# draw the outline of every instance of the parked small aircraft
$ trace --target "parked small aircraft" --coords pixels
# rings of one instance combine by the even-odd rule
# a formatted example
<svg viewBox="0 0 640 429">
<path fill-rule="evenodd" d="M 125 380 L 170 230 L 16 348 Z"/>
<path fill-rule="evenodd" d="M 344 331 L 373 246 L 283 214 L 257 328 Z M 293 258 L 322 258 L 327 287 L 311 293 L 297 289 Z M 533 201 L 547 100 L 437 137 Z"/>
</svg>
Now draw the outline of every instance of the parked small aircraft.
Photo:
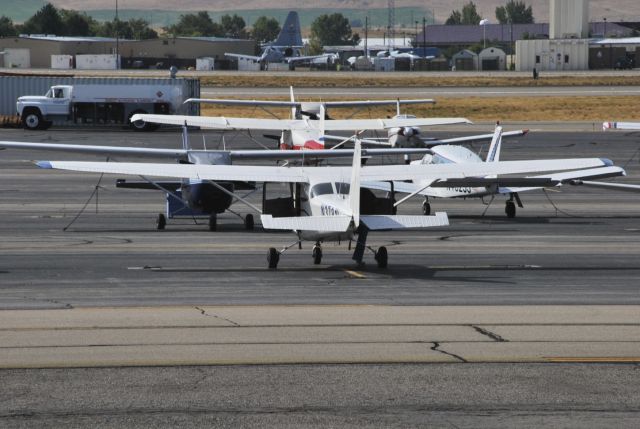
<svg viewBox="0 0 640 429">
<path fill-rule="evenodd" d="M 242 198 L 238 199 L 260 213 L 263 226 L 267 229 L 292 230 L 299 236 L 295 242 L 279 251 L 273 247 L 268 250 L 268 268 L 276 268 L 283 252 L 304 240 L 316 242 L 312 254 L 314 263 L 320 263 L 322 256 L 321 245 L 324 241 L 357 239 L 353 259 L 362 264 L 365 249 L 370 249 L 366 244 L 368 230 L 419 228 L 448 225 L 446 213 L 437 213 L 433 216 L 409 216 L 395 215 L 393 209 L 394 189 L 387 198 L 378 198 L 359 189 L 361 182 L 426 180 L 431 183 L 454 180 L 458 183 L 477 178 L 497 175 L 593 168 L 611 165 L 610 161 L 598 158 L 492 162 L 367 166 L 361 166 L 361 143 L 356 139 L 352 167 L 302 167 L 137 163 L 103 162 L 44 161 L 37 163 L 39 167 L 84 172 L 182 179 L 213 183 L 222 181 L 233 182 L 292 183 L 292 196 L 286 200 L 278 199 L 272 204 L 263 196 L 263 210 L 259 209 Z M 384 246 L 373 252 L 378 266 L 384 269 L 388 260 L 387 250 Z"/>
<path fill-rule="evenodd" d="M 604 122 L 603 125 L 603 130 L 612 129 L 635 130 L 640 130 L 640 122 Z"/>
<path fill-rule="evenodd" d="M 516 178 L 508 178 L 492 176 L 449 180 L 445 182 L 435 182 L 423 179 L 411 183 L 403 182 L 397 182 L 393 183 L 394 192 L 399 193 L 410 194 L 394 204 L 401 204 L 413 196 L 420 195 L 424 196 L 423 213 L 427 216 L 431 211 L 430 198 L 480 198 L 488 196 L 505 195 L 509 197 L 505 206 L 506 217 L 513 218 L 516 214 L 516 206 L 523 207 L 519 193 L 534 190 L 557 186 L 567 183 L 576 185 L 580 184 L 589 186 L 593 183 L 598 184 L 602 182 L 592 182 L 587 179 L 599 179 L 626 175 L 622 168 L 609 164 L 595 168 Z M 438 145 L 431 147 L 433 153 L 424 155 L 422 159 L 412 162 L 412 164 L 431 165 L 480 163 L 491 164 L 499 161 L 503 134 L 502 127 L 497 126 L 485 159 L 480 158 L 477 154 L 465 147 L 458 145 Z M 369 188 L 389 191 L 392 187 L 387 183 L 367 183 L 362 184 Z M 635 185 L 625 185 L 631 188 Z"/>
</svg>

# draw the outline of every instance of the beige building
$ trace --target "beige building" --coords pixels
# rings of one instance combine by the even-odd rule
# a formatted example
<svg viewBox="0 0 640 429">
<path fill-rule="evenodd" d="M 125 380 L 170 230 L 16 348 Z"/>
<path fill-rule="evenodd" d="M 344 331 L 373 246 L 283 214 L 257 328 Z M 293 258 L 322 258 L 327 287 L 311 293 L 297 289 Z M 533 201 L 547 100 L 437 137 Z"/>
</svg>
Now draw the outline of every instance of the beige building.
<svg viewBox="0 0 640 429">
<path fill-rule="evenodd" d="M 91 54 L 95 55 L 120 53 L 123 68 L 129 68 L 133 67 L 144 68 L 151 66 L 165 68 L 175 64 L 178 68 L 195 67 L 197 58 L 210 57 L 224 65 L 228 61 L 224 56 L 225 52 L 251 55 L 255 54 L 257 46 L 255 41 L 242 39 L 182 37 L 163 39 L 152 39 L 139 41 L 104 38 L 37 36 L 23 36 L 8 38 L 0 38 L 0 51 L 20 49 L 28 51 L 30 60 L 30 66 L 34 68 L 51 68 L 52 55 L 84 55 Z"/>
</svg>

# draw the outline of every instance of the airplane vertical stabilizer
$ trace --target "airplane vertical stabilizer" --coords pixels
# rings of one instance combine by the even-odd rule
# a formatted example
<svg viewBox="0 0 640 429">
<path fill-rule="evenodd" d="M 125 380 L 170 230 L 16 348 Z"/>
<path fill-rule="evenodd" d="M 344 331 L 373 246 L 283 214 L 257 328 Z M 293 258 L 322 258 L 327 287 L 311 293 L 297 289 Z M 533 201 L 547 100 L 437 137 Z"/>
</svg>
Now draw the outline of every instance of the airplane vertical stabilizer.
<svg viewBox="0 0 640 429">
<path fill-rule="evenodd" d="M 295 107 L 291 107 L 291 119 L 298 119 L 298 108 L 294 106 Z M 290 86 L 290 101 L 293 103 L 295 103 L 295 99 L 294 95 L 293 86 Z"/>
<path fill-rule="evenodd" d="M 360 185 L 361 155 L 361 141 L 356 137 L 355 143 L 351 173 L 352 173 L 350 185 L 349 202 L 354 225 L 357 228 L 360 222 Z"/>
<path fill-rule="evenodd" d="M 297 46 L 299 47 L 303 46 L 301 34 L 300 23 L 298 13 L 294 11 L 290 11 L 280 32 L 277 39 L 273 42 L 272 46 L 287 47 Z"/>
</svg>

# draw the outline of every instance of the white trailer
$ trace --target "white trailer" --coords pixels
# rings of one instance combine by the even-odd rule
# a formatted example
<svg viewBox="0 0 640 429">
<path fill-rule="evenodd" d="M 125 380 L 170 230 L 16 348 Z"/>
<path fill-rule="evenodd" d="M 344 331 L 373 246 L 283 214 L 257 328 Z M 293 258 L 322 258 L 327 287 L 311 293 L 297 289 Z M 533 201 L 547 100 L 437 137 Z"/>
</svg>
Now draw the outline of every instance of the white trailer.
<svg viewBox="0 0 640 429">
<path fill-rule="evenodd" d="M 59 85 L 52 86 L 44 96 L 23 96 L 18 98 L 16 106 L 23 125 L 26 129 L 47 129 L 56 120 L 71 120 L 76 123 L 91 124 L 129 124 L 134 130 L 149 131 L 156 129 L 158 125 L 141 122 L 130 123 L 129 119 L 135 113 L 175 114 L 189 95 L 184 93 L 184 87 L 178 79 L 175 84 L 143 82 L 135 85 L 114 83 L 108 84 L 93 84 Z"/>
</svg>

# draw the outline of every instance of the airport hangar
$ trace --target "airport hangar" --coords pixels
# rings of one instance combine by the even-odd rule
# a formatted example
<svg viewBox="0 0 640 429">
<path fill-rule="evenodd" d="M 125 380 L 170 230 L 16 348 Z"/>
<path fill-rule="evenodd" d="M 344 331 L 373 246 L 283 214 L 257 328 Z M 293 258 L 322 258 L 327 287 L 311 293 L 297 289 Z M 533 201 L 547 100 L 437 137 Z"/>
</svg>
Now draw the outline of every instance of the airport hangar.
<svg viewBox="0 0 640 429">
<path fill-rule="evenodd" d="M 0 55 L 0 62 L 4 67 L 35 68 L 51 68 L 53 55 L 106 55 L 121 54 L 121 68 L 156 68 L 167 69 L 172 66 L 181 68 L 196 67 L 196 58 L 213 58 L 217 68 L 223 69 L 228 68 L 231 62 L 223 56 L 227 52 L 254 55 L 257 49 L 255 40 L 209 37 L 182 37 L 141 40 L 117 40 L 113 38 L 87 37 L 63 37 L 47 35 L 25 35 L 17 37 L 0 38 L 0 51 L 5 52 L 4 59 Z"/>
</svg>

